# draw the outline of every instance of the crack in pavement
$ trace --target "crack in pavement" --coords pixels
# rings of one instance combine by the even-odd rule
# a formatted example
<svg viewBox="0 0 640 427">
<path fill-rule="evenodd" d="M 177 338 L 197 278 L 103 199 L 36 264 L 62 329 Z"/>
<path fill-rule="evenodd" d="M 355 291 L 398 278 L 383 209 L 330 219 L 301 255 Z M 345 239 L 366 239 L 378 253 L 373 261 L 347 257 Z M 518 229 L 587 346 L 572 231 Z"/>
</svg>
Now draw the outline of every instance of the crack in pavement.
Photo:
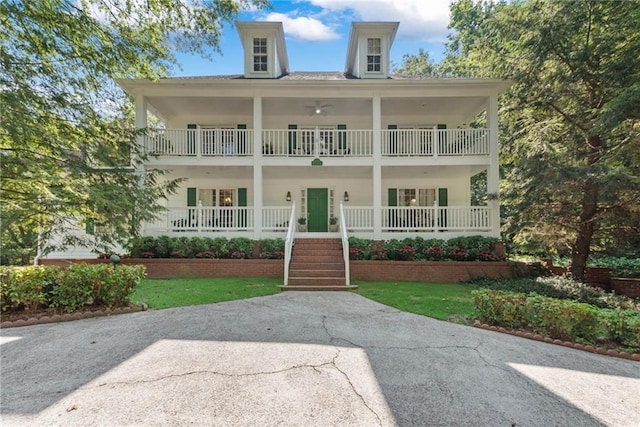
<svg viewBox="0 0 640 427">
<path fill-rule="evenodd" d="M 105 382 L 93 387 L 85 387 L 82 389 L 88 389 L 110 385 L 134 385 L 139 384 L 159 382 L 167 379 L 185 377 L 193 375 L 209 374 L 233 378 L 238 377 L 247 377 L 254 376 L 271 375 L 299 369 L 311 368 L 318 372 L 318 368 L 328 366 L 333 364 L 333 361 L 317 364 L 308 364 L 296 365 L 282 369 L 270 371 L 232 374 L 225 372 L 209 370 L 200 370 L 192 371 L 176 374 L 165 375 L 154 379 L 131 381 L 115 382 Z"/>
<path fill-rule="evenodd" d="M 364 397 L 357 391 L 348 374 L 338 367 L 336 363 L 337 358 L 340 356 L 341 351 L 338 348 L 338 353 L 334 358 L 331 363 L 335 368 L 339 372 L 345 377 L 354 394 L 358 396 L 367 409 L 376 417 L 380 426 L 383 426 L 382 420 L 377 412 L 369 405 Z"/>
</svg>

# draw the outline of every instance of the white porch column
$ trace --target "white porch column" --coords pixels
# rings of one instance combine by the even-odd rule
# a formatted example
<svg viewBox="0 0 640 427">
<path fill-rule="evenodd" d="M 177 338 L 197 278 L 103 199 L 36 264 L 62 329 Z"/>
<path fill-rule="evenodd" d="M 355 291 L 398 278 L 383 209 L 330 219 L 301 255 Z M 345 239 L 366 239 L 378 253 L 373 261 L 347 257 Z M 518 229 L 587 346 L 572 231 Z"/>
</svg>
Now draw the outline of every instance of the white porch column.
<svg viewBox="0 0 640 427">
<path fill-rule="evenodd" d="M 254 240 L 261 240 L 262 232 L 262 215 L 263 203 L 262 162 L 262 97 L 259 93 L 254 95 L 253 102 L 253 133 L 254 152 L 253 159 L 253 190 Z"/>
<path fill-rule="evenodd" d="M 135 126 L 136 130 L 143 129 L 147 127 L 148 118 L 147 105 L 147 100 L 141 92 L 137 92 L 135 95 Z M 144 136 L 141 135 L 137 137 L 137 143 L 139 148 L 144 147 Z"/>
<path fill-rule="evenodd" d="M 373 213 L 373 236 L 374 240 L 382 240 L 382 194 L 381 155 L 381 98 L 379 93 L 374 93 L 372 100 L 372 119 L 373 141 L 373 166 L 372 177 L 373 183 L 372 187 Z"/>
<path fill-rule="evenodd" d="M 487 114 L 487 118 L 489 133 L 490 163 L 487 172 L 487 193 L 493 195 L 499 195 L 499 151 L 498 128 L 498 95 L 494 92 L 488 97 Z M 491 235 L 494 237 L 500 237 L 500 205 L 499 198 L 488 200 L 488 205 L 492 208 L 491 215 Z"/>
</svg>

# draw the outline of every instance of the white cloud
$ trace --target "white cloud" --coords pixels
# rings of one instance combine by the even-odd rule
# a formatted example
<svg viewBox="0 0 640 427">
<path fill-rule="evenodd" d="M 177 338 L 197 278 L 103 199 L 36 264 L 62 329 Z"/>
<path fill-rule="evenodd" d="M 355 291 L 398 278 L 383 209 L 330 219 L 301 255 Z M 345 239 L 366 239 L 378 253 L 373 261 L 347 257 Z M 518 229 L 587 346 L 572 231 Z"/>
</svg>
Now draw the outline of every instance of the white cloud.
<svg viewBox="0 0 640 427">
<path fill-rule="evenodd" d="M 444 42 L 448 33 L 449 15 L 449 5 L 452 0 L 306 0 L 310 3 L 331 12 L 336 12 L 350 10 L 360 19 L 364 21 L 400 21 L 400 26 L 398 32 L 398 37 L 419 41 L 438 43 Z"/>
<path fill-rule="evenodd" d="M 315 18 L 300 16 L 301 17 L 289 16 L 285 14 L 273 12 L 264 17 L 263 21 L 282 21 L 285 33 L 297 39 L 307 41 L 327 41 L 337 39 L 341 37 L 329 27 Z"/>
</svg>

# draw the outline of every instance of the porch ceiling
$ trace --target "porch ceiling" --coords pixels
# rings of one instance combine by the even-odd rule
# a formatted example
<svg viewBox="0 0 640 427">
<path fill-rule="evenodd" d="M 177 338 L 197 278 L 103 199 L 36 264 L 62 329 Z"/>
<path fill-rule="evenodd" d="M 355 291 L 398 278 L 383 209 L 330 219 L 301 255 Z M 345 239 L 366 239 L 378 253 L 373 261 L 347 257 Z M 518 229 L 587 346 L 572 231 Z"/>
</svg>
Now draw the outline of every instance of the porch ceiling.
<svg viewBox="0 0 640 427">
<path fill-rule="evenodd" d="M 178 116 L 189 116 L 222 114 L 226 116 L 252 116 L 253 102 L 252 98 L 226 97 L 155 96 L 154 96 L 147 97 L 150 110 L 164 120 L 170 120 Z M 352 116 L 370 117 L 372 113 L 372 101 L 368 98 L 338 98 L 306 96 L 298 98 L 263 98 L 263 113 L 265 117 L 282 115 L 304 117 L 313 116 L 312 107 L 317 103 L 331 106 L 326 109 L 325 119 L 336 122 Z M 420 98 L 384 98 L 381 103 L 381 109 L 382 115 L 401 115 L 440 116 L 449 114 L 459 117 L 470 118 L 484 109 L 485 98 L 479 97 L 422 97 Z"/>
<path fill-rule="evenodd" d="M 360 167 L 355 166 L 343 167 L 336 167 L 324 166 L 320 167 L 308 166 L 303 167 L 293 166 L 288 166 L 284 167 L 265 167 L 263 170 L 263 179 L 284 179 L 299 180 L 302 176 L 306 179 L 371 179 L 372 171 L 371 167 L 366 166 Z"/>
<path fill-rule="evenodd" d="M 459 166 L 418 166 L 386 167 L 382 167 L 382 179 L 423 179 L 446 178 L 454 176 L 472 176 L 485 170 L 488 166 L 472 165 L 463 165 Z"/>
</svg>

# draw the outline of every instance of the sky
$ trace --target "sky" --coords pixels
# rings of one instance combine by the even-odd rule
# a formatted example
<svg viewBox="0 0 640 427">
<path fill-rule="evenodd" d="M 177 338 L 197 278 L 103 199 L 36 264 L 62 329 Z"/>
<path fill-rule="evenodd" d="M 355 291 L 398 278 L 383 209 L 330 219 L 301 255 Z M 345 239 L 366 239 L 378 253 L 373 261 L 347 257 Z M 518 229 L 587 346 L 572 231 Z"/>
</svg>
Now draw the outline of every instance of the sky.
<svg viewBox="0 0 640 427">
<path fill-rule="evenodd" d="M 283 21 L 290 71 L 344 71 L 348 41 L 351 23 L 355 21 L 396 21 L 400 23 L 391 51 L 392 65 L 401 65 L 403 54 L 417 54 L 420 48 L 427 51 L 431 59 L 437 62 L 442 58 L 448 31 L 450 0 L 272 0 L 273 9 L 241 12 L 239 21 Z M 243 73 L 242 49 L 238 33 L 234 25 L 228 24 L 224 27 L 220 45 L 223 55 L 213 54 L 213 61 L 190 55 L 177 55 L 182 69 L 174 69 L 173 76 L 193 76 L 239 74 Z"/>
</svg>

